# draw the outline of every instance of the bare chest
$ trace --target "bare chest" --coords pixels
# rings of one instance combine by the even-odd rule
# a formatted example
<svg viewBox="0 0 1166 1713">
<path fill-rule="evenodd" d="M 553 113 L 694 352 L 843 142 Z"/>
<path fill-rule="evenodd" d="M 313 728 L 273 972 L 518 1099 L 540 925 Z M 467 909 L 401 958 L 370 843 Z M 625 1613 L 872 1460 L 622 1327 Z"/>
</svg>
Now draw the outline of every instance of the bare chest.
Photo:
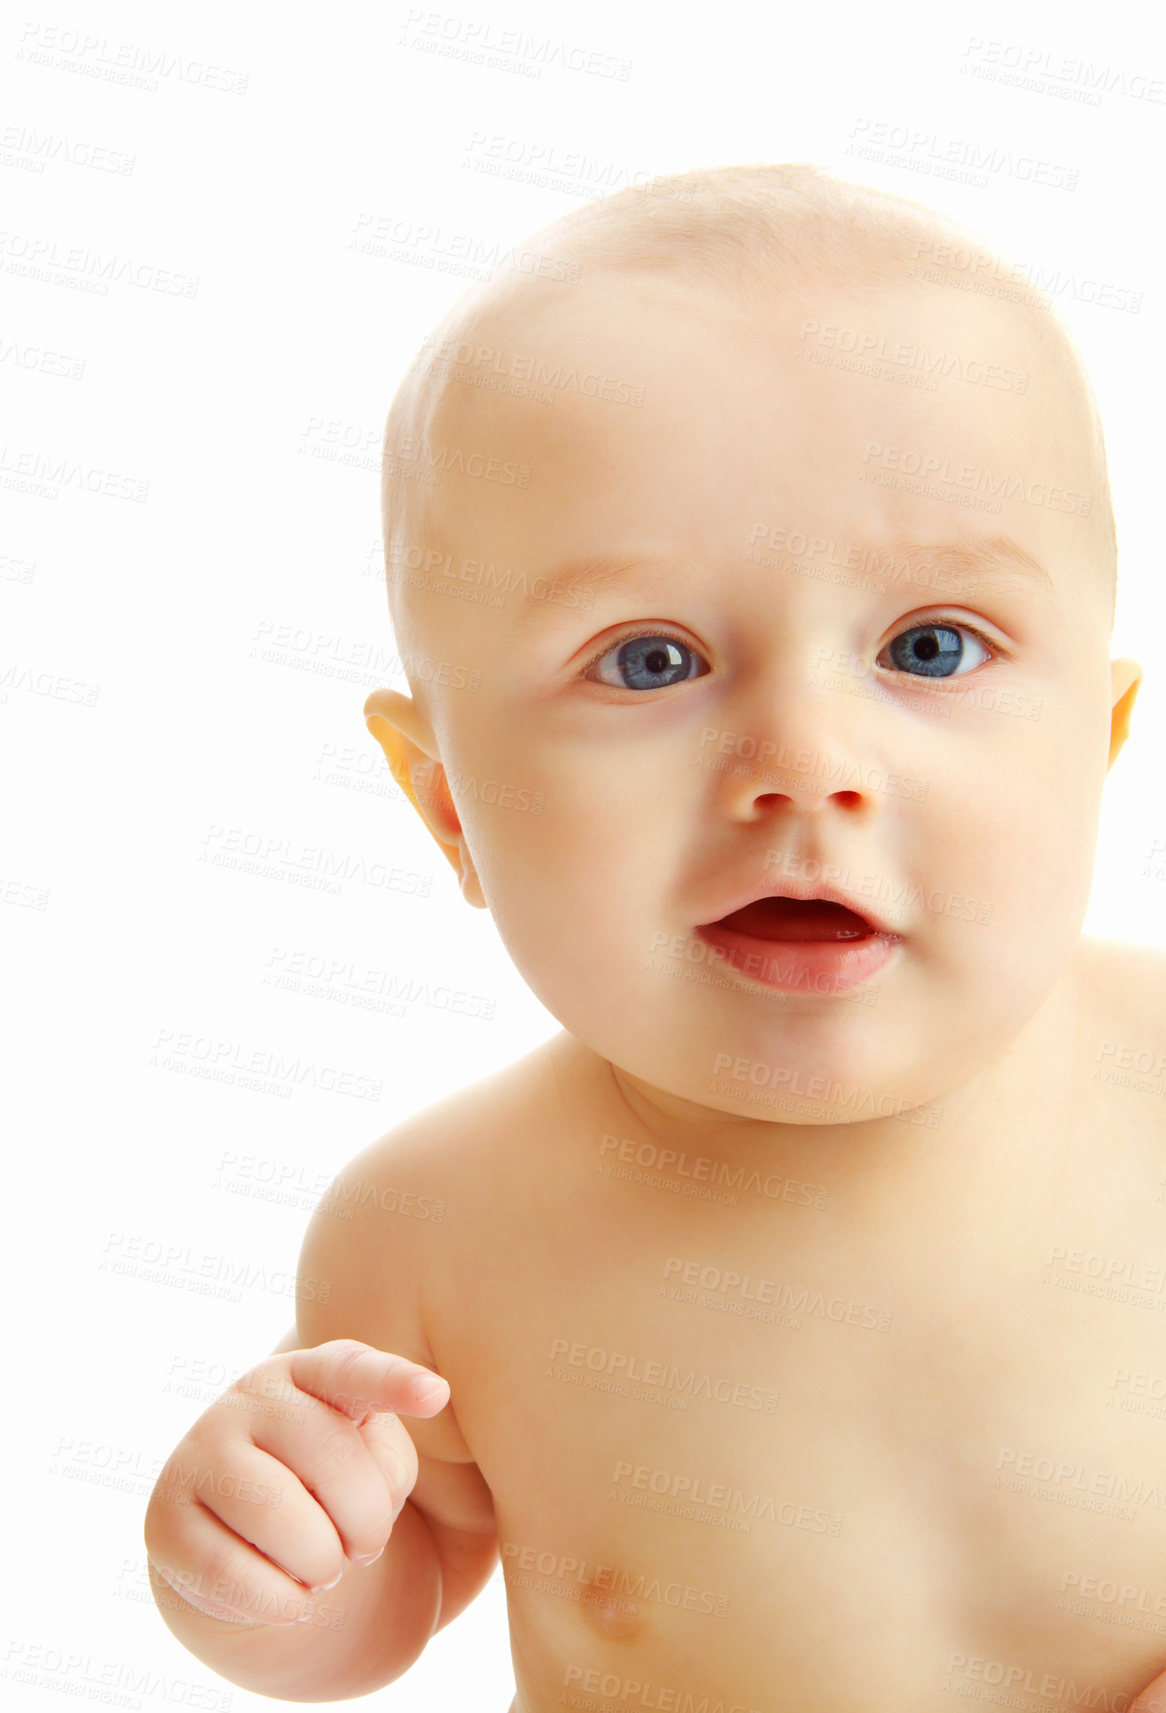
<svg viewBox="0 0 1166 1713">
<path fill-rule="evenodd" d="M 1035 1175 L 969 1172 L 955 1201 L 887 1200 L 885 1221 L 856 1236 L 846 1208 L 808 1182 L 733 1179 L 673 1162 L 622 1173 L 582 1169 L 543 1203 L 534 1181 L 489 1203 L 480 1244 L 460 1253 L 436 1352 L 458 1398 L 463 1432 L 495 1497 L 521 1713 L 566 1705 L 627 1705 L 670 1708 L 922 1712 L 997 1684 L 1045 1705 L 1119 1706 L 1166 1664 L 1166 1224 L 1161 1119 L 1144 1098 L 1098 1083 Z"/>
</svg>

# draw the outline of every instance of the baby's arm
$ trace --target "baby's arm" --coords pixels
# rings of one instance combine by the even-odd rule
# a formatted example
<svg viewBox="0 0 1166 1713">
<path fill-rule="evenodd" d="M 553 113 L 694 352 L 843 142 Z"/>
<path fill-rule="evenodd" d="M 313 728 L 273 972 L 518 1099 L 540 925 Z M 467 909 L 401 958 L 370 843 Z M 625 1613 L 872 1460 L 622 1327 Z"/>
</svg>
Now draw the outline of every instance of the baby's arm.
<svg viewBox="0 0 1166 1713">
<path fill-rule="evenodd" d="M 350 1223 L 318 1210 L 304 1239 L 299 1282 L 314 1281 L 310 1296 L 298 1292 L 297 1327 L 197 1421 L 170 1458 L 150 1501 L 145 1530 L 152 1586 L 165 1623 L 196 1657 L 239 1687 L 294 1701 L 338 1700 L 369 1693 L 407 1672 L 434 1632 L 459 1613 L 484 1586 L 498 1559 L 489 1491 L 475 1465 L 419 1454 L 404 1424 L 443 1410 L 447 1393 L 427 1404 L 416 1401 L 416 1375 L 432 1379 L 432 1359 L 416 1314 L 422 1256 L 413 1224 L 356 1208 Z M 359 1158 L 363 1182 L 400 1160 L 390 1137 Z M 353 1561 L 386 1542 L 382 1556 L 369 1566 Z M 308 1589 L 340 1575 L 335 1586 L 312 1597 Z M 318 1609 L 306 1622 L 296 1622 L 311 1597 Z"/>
</svg>

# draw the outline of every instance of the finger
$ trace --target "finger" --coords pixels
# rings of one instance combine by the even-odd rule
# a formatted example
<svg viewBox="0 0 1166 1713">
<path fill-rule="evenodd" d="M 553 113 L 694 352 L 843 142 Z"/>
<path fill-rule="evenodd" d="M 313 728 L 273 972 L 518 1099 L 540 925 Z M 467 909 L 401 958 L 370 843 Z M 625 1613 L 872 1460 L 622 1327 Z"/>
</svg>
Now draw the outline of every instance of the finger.
<svg viewBox="0 0 1166 1713">
<path fill-rule="evenodd" d="M 417 1455 L 404 1425 L 392 1414 L 372 1416 L 362 1427 L 315 1399 L 303 1395 L 304 1419 L 255 1419 L 250 1428 L 252 1445 L 286 1470 L 283 1503 L 288 1518 L 299 1528 L 313 1510 L 325 1513 L 334 1531 L 332 1548 L 353 1561 L 377 1554 L 387 1541 L 394 1522 L 417 1478 Z M 341 1560 L 331 1570 L 313 1558 L 311 1566 L 327 1580 L 344 1568 Z M 231 1512 L 214 1502 L 212 1507 L 236 1526 Z M 267 1475 L 268 1482 L 278 1479 L 278 1470 Z M 318 1548 L 322 1543 L 317 1532 L 312 1543 Z M 302 1574 L 297 1560 L 293 1573 Z M 369 1440 L 376 1427 L 375 1443 Z"/>
<path fill-rule="evenodd" d="M 395 1414 L 372 1416 L 358 1430 L 374 1462 L 386 1480 L 394 1501 L 394 1521 L 415 1486 L 418 1476 L 418 1456 L 416 1446 L 405 1424 Z"/>
<path fill-rule="evenodd" d="M 313 1348 L 291 1353 L 280 1360 L 287 1361 L 291 1378 L 297 1387 L 352 1418 L 358 1425 L 370 1414 L 389 1411 L 423 1417 L 434 1416 L 449 1400 L 448 1382 L 431 1370 L 397 1355 L 383 1352 L 354 1340 L 334 1340 Z"/>
<path fill-rule="evenodd" d="M 157 1517 L 149 1558 L 160 1576 L 185 1603 L 220 1621 L 281 1626 L 293 1624 L 308 1615 L 314 1600 L 308 1588 L 276 1567 L 198 1501 L 192 1498 L 187 1504 L 173 1504 Z"/>
<path fill-rule="evenodd" d="M 290 1467 L 249 1440 L 234 1438 L 228 1446 L 205 1453 L 199 1466 L 179 1450 L 168 1463 L 158 1487 L 161 1497 L 180 1503 L 199 1502 L 243 1541 L 250 1543 L 276 1567 L 314 1590 L 334 1583 L 346 1567 L 345 1547 L 328 1509 L 307 1490 Z M 372 1515 L 379 1515 L 385 1508 L 385 1483 L 362 1444 L 361 1454 L 368 1467 L 365 1488 L 371 1495 Z M 356 1526 L 370 1542 L 375 1530 L 371 1515 L 366 1521 L 357 1509 Z M 342 1419 L 313 1401 L 327 1424 Z M 344 1430 L 359 1440 L 359 1432 L 350 1426 Z M 384 1544 L 384 1535 L 369 1550 L 374 1551 Z"/>
</svg>

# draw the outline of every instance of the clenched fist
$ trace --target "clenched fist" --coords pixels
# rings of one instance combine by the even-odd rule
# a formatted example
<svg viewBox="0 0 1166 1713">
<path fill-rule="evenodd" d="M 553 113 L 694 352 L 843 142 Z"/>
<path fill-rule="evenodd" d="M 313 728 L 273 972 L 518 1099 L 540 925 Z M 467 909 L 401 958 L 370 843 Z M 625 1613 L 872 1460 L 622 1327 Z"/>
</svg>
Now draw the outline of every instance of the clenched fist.
<svg viewBox="0 0 1166 1713">
<path fill-rule="evenodd" d="M 224 1623 L 287 1626 L 312 1616 L 311 1594 L 335 1585 L 349 1563 L 364 1566 L 379 1558 L 418 1475 L 417 1453 L 398 1416 L 433 1417 L 450 1401 L 448 1383 L 423 1366 L 352 1340 L 333 1340 L 318 1347 L 269 1356 L 239 1379 L 200 1416 L 166 1462 L 147 1507 L 144 1535 L 148 1558 L 164 1581 L 197 1610 Z"/>
</svg>

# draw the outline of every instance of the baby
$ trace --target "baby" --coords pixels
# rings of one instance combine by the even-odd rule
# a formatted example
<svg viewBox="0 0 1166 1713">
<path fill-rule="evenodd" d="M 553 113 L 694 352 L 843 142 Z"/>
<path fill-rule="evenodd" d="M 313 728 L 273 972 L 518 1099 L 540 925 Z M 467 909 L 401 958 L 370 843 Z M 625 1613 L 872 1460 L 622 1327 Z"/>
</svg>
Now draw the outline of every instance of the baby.
<svg viewBox="0 0 1166 1713">
<path fill-rule="evenodd" d="M 399 1124 L 345 1168 L 305 1237 L 296 1328 L 193 1425 L 170 1459 L 145 1518 L 152 1583 L 165 1623 L 192 1653 L 236 1685 L 292 1701 L 344 1700 L 397 1680 L 503 1564 L 519 1713 L 566 1707 L 689 1713 L 936 1713 L 960 1697 L 1034 1709 L 1166 1707 L 1166 1408 L 1166 1256 L 1164 1252 L 1166 961 L 1156 950 L 1083 938 L 1103 783 L 1126 737 L 1141 667 L 1109 656 L 1117 560 L 1101 427 L 1081 358 L 1047 302 L 977 240 L 926 209 L 799 164 L 677 174 L 583 207 L 540 233 L 456 305 L 423 348 L 394 401 L 385 433 L 385 534 L 391 615 L 413 695 L 374 691 L 365 717 L 472 906 L 489 909 L 518 970 L 563 1029 L 516 1064 Z"/>
</svg>

